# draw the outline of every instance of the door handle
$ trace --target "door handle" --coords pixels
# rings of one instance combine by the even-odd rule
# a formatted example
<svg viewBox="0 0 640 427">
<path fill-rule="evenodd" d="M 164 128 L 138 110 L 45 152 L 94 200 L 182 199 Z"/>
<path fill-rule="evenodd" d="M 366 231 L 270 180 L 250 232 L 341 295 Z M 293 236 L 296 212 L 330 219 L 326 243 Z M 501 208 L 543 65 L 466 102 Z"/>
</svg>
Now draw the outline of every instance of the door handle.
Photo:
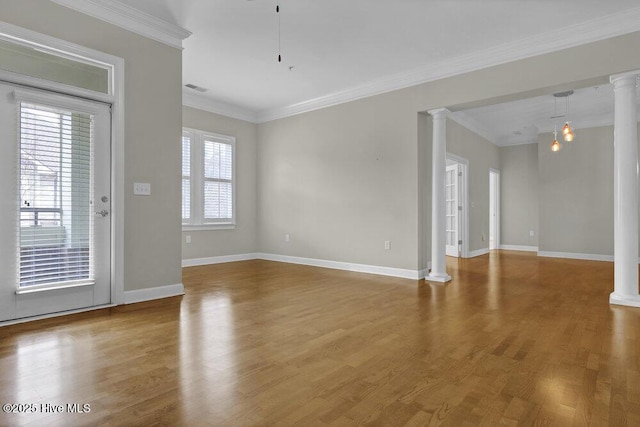
<svg viewBox="0 0 640 427">
<path fill-rule="evenodd" d="M 100 216 L 104 217 L 108 216 L 109 213 L 110 212 L 105 209 L 102 210 L 94 213 L 97 215 L 101 215 Z"/>
</svg>

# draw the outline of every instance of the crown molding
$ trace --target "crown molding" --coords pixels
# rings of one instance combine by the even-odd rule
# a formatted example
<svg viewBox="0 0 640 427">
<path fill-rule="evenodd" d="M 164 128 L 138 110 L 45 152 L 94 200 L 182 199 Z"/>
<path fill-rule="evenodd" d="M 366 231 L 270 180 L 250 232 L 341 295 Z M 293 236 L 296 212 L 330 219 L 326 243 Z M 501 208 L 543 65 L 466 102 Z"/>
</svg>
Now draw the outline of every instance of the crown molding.
<svg viewBox="0 0 640 427">
<path fill-rule="evenodd" d="M 182 41 L 190 36 L 191 32 L 177 25 L 169 23 L 156 17 L 124 4 L 116 0 L 50 0 L 53 2 L 107 22 L 175 48 L 182 49 Z"/>
<path fill-rule="evenodd" d="M 513 41 L 494 47 L 442 61 L 409 71 L 378 79 L 350 88 L 330 94 L 284 107 L 269 109 L 259 112 L 258 122 L 266 122 L 355 100 L 470 72 L 560 50 L 574 47 L 634 32 L 640 30 L 640 7 L 639 7 L 568 26 L 529 38 Z"/>
<path fill-rule="evenodd" d="M 251 110 L 227 103 L 219 101 L 183 90 L 182 97 L 182 102 L 183 106 L 194 108 L 229 117 L 253 123 L 258 123 L 257 113 Z"/>
</svg>

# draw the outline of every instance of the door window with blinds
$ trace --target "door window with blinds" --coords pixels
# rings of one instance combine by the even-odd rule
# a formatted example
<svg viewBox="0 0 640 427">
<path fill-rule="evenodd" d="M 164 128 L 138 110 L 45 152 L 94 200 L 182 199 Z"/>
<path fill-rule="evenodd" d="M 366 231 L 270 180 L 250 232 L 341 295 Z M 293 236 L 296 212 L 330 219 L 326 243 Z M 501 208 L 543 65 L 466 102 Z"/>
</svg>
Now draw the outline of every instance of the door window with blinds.
<svg viewBox="0 0 640 427">
<path fill-rule="evenodd" d="M 192 129 L 183 129 L 182 142 L 182 221 L 184 227 L 220 228 L 234 226 L 236 222 L 235 207 L 235 138 L 228 136 L 210 133 Z"/>
<path fill-rule="evenodd" d="M 93 281 L 93 262 L 90 251 L 92 236 L 90 205 L 92 198 L 92 155 L 91 144 L 93 129 L 93 115 L 60 109 L 24 102 L 19 102 L 19 226 L 17 230 L 19 245 L 19 284 L 20 288 L 65 284 L 74 284 Z"/>
</svg>

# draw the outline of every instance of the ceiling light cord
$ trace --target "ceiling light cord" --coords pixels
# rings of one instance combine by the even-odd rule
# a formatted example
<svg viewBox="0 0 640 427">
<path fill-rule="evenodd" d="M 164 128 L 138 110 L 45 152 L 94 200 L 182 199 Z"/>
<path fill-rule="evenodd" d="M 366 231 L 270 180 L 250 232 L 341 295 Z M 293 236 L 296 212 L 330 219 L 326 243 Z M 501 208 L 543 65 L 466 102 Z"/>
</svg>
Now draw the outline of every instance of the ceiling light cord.
<svg viewBox="0 0 640 427">
<path fill-rule="evenodd" d="M 278 16 L 278 63 L 282 62 L 281 59 L 281 24 L 280 11 L 280 7 L 278 3 L 276 6 L 276 12 Z"/>
</svg>

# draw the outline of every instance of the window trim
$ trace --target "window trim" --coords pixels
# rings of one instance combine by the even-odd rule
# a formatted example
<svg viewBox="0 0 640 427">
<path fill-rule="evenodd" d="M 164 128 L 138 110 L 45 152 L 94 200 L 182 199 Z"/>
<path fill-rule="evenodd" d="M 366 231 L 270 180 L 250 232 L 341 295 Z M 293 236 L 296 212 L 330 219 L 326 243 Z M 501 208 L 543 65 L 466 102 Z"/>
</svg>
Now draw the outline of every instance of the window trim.
<svg viewBox="0 0 640 427">
<path fill-rule="evenodd" d="M 186 136 L 190 136 L 190 176 L 189 174 L 191 195 L 190 200 L 190 218 L 185 222 L 182 218 L 182 231 L 224 230 L 235 229 L 237 225 L 237 202 L 236 173 L 236 138 L 232 136 L 191 128 L 183 127 L 181 139 Z M 206 220 L 204 217 L 204 184 L 205 180 L 204 173 L 204 144 L 205 140 L 229 144 L 232 150 L 232 216 L 231 220 L 226 219 L 216 220 Z M 184 176 L 181 171 L 181 181 Z"/>
</svg>

